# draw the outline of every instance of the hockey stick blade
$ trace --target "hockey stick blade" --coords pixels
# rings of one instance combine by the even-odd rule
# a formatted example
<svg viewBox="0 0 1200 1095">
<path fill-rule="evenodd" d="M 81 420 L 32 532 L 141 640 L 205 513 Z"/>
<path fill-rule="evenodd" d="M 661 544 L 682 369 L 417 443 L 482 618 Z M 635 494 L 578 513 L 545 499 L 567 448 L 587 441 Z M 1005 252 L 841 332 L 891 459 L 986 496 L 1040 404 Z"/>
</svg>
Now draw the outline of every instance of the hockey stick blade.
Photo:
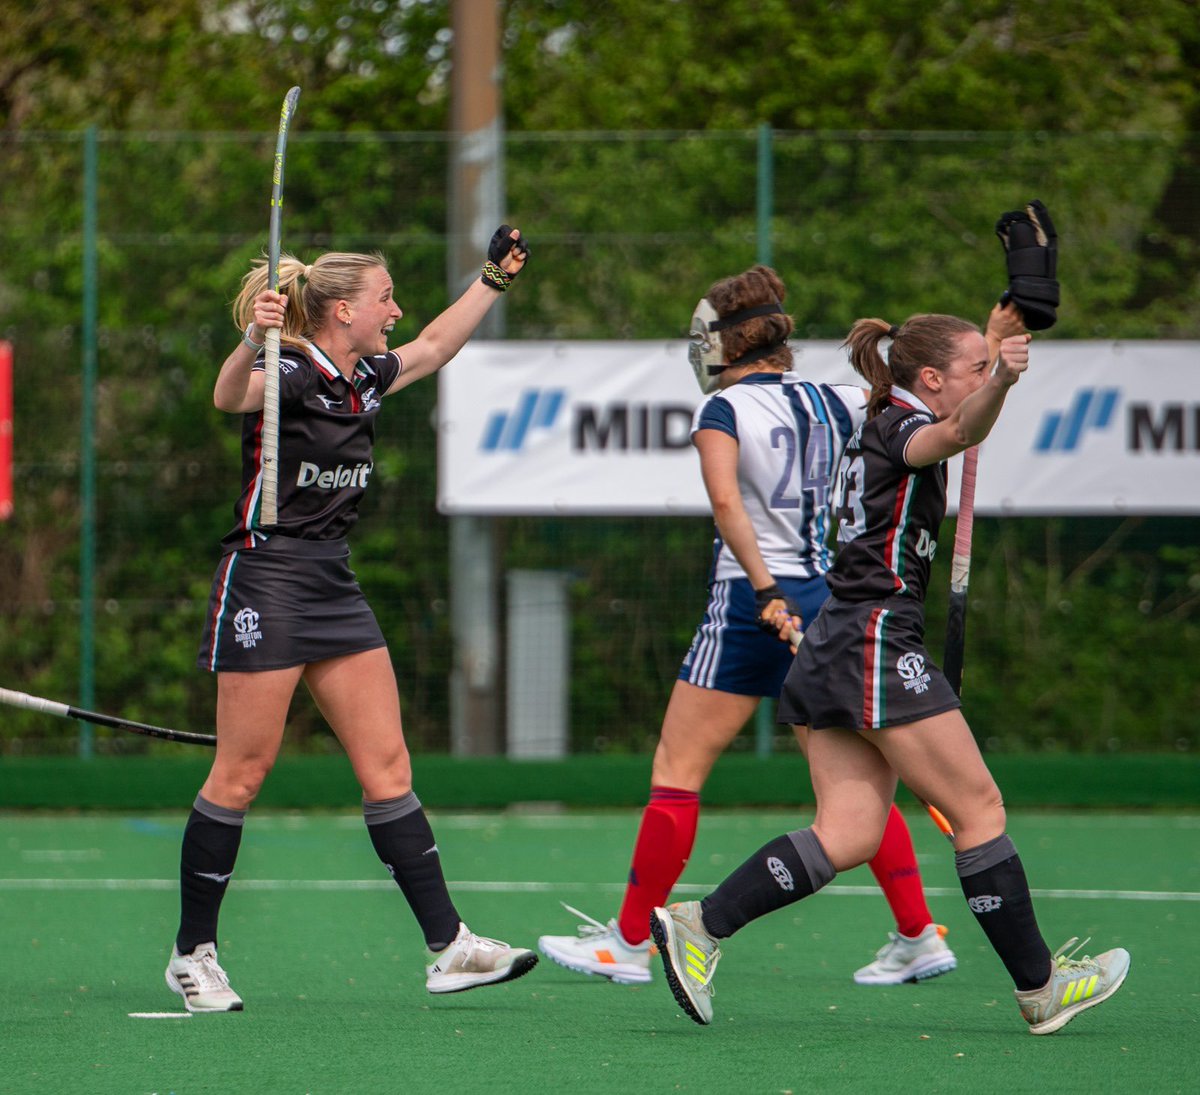
<svg viewBox="0 0 1200 1095">
<path fill-rule="evenodd" d="M 57 717 L 78 720 L 97 725 L 110 727 L 164 740 L 215 747 L 217 742 L 216 736 L 164 728 L 90 711 L 5 688 L 0 688 L 0 703 Z"/>
</svg>

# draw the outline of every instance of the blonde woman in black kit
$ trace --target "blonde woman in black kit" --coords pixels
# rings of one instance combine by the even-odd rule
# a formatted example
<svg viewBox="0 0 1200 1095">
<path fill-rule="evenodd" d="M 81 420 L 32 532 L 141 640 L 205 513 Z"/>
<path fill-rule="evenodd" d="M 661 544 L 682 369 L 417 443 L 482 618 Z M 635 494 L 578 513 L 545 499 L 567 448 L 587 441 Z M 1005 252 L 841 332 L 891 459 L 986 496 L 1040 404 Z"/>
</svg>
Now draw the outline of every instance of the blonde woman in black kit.
<svg viewBox="0 0 1200 1095">
<path fill-rule="evenodd" d="M 221 367 L 213 396 L 218 409 L 243 416 L 242 491 L 214 580 L 199 663 L 217 675 L 217 756 L 188 819 L 181 852 L 181 922 L 165 977 L 192 1012 L 238 1011 L 243 1008 L 216 956 L 218 910 L 234 868 L 246 813 L 280 751 L 290 699 L 302 680 L 346 751 L 362 790 L 364 818 L 375 850 L 411 905 L 429 948 L 426 986 L 433 993 L 454 992 L 518 978 L 537 963 L 533 952 L 473 934 L 462 922 L 448 893 L 434 837 L 414 789 L 410 758 L 404 739 L 398 691 L 385 640 L 350 568 L 346 538 L 373 470 L 374 421 L 383 399 L 441 368 L 454 357 L 527 260 L 528 249 L 518 230 L 503 225 L 492 238 L 482 276 L 410 342 L 389 351 L 388 337 L 401 314 L 386 265 L 380 255 L 328 253 L 308 265 L 286 255 L 281 261 L 281 293 L 270 291 L 263 263 L 246 276 L 233 313 L 243 338 Z M 265 332 L 281 328 L 278 521 L 266 528 L 260 522 Z"/>
</svg>

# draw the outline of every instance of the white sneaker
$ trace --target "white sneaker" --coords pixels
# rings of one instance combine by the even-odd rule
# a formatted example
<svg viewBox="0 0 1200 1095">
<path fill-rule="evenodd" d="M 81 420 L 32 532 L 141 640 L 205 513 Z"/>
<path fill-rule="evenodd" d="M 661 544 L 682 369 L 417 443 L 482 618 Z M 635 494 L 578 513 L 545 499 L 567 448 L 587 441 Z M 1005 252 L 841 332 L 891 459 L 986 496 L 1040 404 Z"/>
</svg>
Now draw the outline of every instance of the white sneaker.
<svg viewBox="0 0 1200 1095">
<path fill-rule="evenodd" d="M 712 999 L 714 995 L 712 981 L 721 953 L 718 941 L 709 935 L 702 918 L 700 901 L 692 901 L 657 907 L 652 911 L 650 927 L 661 956 L 667 981 L 680 1008 L 699 1025 L 711 1025 L 713 1014 Z"/>
<path fill-rule="evenodd" d="M 541 936 L 538 941 L 538 948 L 550 959 L 566 968 L 589 975 L 598 974 L 620 984 L 642 984 L 651 981 L 650 960 L 652 950 L 649 938 L 638 944 L 631 944 L 625 941 L 614 918 L 604 924 L 563 903 L 564 908 L 584 922 L 578 926 L 576 936 Z"/>
<path fill-rule="evenodd" d="M 946 928 L 930 923 L 917 938 L 911 939 L 894 932 L 889 932 L 889 942 L 877 952 L 875 961 L 854 972 L 854 982 L 864 985 L 895 985 L 932 978 L 954 970 L 957 964 L 956 957 L 944 941 Z"/>
<path fill-rule="evenodd" d="M 453 942 L 442 951 L 431 955 L 432 963 L 427 966 L 427 991 L 438 994 L 456 992 L 515 979 L 530 971 L 538 962 L 537 956 L 528 949 L 510 947 L 507 943 L 475 935 L 460 921 L 459 931 Z"/>
<path fill-rule="evenodd" d="M 198 945 L 190 954 L 180 954 L 173 946 L 172 954 L 165 972 L 165 979 L 169 988 L 183 997 L 187 1010 L 194 1013 L 243 1011 L 243 1001 L 230 987 L 227 975 L 218 962 L 215 944 L 210 942 Z"/>
<path fill-rule="evenodd" d="M 1121 947 L 1107 951 L 1093 958 L 1086 955 L 1079 959 L 1073 957 L 1089 940 L 1079 944 L 1077 938 L 1072 938 L 1053 955 L 1051 976 L 1046 985 L 1039 989 L 1025 992 L 1014 990 L 1015 997 L 1032 1034 L 1041 1035 L 1053 1033 L 1072 1020 L 1078 1013 L 1106 1000 L 1120 988 L 1130 968 L 1130 954 Z"/>
</svg>

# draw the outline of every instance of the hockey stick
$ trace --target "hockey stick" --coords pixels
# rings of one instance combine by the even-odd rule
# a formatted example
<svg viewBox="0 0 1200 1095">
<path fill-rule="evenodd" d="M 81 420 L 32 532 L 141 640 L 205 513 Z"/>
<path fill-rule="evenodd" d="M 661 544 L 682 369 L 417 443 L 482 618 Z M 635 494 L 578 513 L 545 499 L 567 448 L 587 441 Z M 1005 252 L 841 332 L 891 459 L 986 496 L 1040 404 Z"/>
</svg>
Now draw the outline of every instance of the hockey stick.
<svg viewBox="0 0 1200 1095">
<path fill-rule="evenodd" d="M 267 528 L 277 523 L 280 329 L 272 327 L 266 331 L 265 342 L 264 406 L 261 442 L 262 446 L 263 476 L 261 492 L 260 523 Z M 281 242 L 281 217 L 286 144 L 290 124 L 300 93 L 300 87 L 293 87 L 287 93 L 281 110 L 274 161 L 269 234 L 268 283 L 272 290 L 278 292 Z"/>
<path fill-rule="evenodd" d="M 951 582 L 943 663 L 943 673 L 957 697 L 961 695 L 965 646 L 966 612 L 971 560 L 974 506 L 979 451 L 977 445 L 964 451 L 959 504 L 951 566 Z M 1032 221 L 1040 246 L 1050 250 L 1050 257 L 1042 259 L 1042 270 L 1049 273 L 1049 278 L 1025 279 L 1025 289 L 1032 288 L 1043 300 L 1043 314 L 1051 295 L 1057 306 L 1059 289 L 1053 278 L 1057 236 L 1045 207 L 1037 201 L 1028 204 L 1025 212 L 1004 214 L 996 227 L 1007 254 L 1012 242 L 1009 237 L 1012 224 L 1019 221 L 1026 225 Z M 938 826 L 953 843 L 954 834 L 947 820 L 932 807 L 927 807 Z M 1012 298 L 1012 274 L 1010 270 L 1010 289 L 1001 296 L 999 304 L 1006 305 Z M 1048 323 L 1044 314 L 1038 322 L 1042 326 L 1054 325 L 1054 316 L 1051 308 Z M 1038 219 L 1043 219 L 1050 232 L 1044 231 Z M 1031 242 L 1022 237 L 1021 242 L 1029 247 Z"/>
<path fill-rule="evenodd" d="M 214 736 L 163 728 L 93 712 L 12 690 L 0 688 L 0 703 L 58 717 L 79 720 L 98 725 L 111 727 L 165 740 L 215 747 L 217 740 Z"/>
<path fill-rule="evenodd" d="M 971 558 L 974 502 L 978 456 L 978 445 L 964 451 L 959 505 L 951 566 L 951 588 L 948 610 L 943 672 L 956 695 L 961 695 L 965 642 L 966 612 Z M 926 804 L 933 820 L 950 841 L 954 842 L 954 832 L 947 819 L 933 807 Z"/>
<path fill-rule="evenodd" d="M 956 695 L 961 695 L 965 641 L 966 611 L 971 559 L 974 503 L 978 457 L 978 446 L 973 446 L 964 452 L 959 505 L 951 566 L 951 589 L 949 601 L 943 671 Z"/>
</svg>

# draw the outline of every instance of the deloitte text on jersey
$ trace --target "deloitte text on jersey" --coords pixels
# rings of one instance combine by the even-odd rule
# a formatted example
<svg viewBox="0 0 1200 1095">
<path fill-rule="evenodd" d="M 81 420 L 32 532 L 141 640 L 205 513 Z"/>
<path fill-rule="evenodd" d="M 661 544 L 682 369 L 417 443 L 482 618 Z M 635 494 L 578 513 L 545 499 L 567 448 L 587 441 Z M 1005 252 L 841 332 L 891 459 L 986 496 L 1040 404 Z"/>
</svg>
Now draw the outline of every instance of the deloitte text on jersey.
<svg viewBox="0 0 1200 1095">
<path fill-rule="evenodd" d="M 326 470 L 313 463 L 302 461 L 297 478 L 297 487 L 304 488 L 314 486 L 324 489 L 338 489 L 346 487 L 365 488 L 374 465 L 367 463 L 359 463 L 350 468 L 340 464 L 332 469 Z"/>
</svg>

